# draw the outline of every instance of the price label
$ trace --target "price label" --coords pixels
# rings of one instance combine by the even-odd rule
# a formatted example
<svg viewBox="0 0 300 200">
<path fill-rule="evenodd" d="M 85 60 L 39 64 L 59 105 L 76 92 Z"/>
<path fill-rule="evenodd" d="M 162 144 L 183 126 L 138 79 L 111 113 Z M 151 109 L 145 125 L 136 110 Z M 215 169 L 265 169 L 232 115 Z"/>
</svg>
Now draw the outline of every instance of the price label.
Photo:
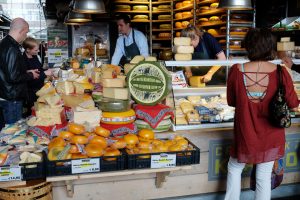
<svg viewBox="0 0 300 200">
<path fill-rule="evenodd" d="M 167 168 L 176 167 L 176 154 L 168 154 L 162 153 L 164 154 L 156 155 L 152 155 L 151 158 L 151 168 Z"/>
<path fill-rule="evenodd" d="M 58 57 L 62 56 L 62 52 L 60 51 L 56 51 L 55 53 L 54 51 L 54 56 L 57 57 Z"/>
<path fill-rule="evenodd" d="M 86 173 L 99 172 L 100 170 L 100 164 L 99 159 L 93 158 L 95 159 L 88 159 L 72 160 L 71 164 L 72 166 L 72 174 Z"/>
<path fill-rule="evenodd" d="M 21 175 L 21 167 L 19 166 L 10 166 L 6 167 L 0 167 L 0 181 L 20 181 L 22 176 Z"/>
</svg>

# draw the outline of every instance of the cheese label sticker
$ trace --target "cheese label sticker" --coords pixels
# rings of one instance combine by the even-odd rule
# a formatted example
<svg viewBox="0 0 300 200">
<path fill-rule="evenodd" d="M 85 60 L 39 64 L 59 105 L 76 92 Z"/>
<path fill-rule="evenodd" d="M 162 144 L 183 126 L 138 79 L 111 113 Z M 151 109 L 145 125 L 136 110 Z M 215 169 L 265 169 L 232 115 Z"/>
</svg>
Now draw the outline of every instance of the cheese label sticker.
<svg viewBox="0 0 300 200">
<path fill-rule="evenodd" d="M 21 174 L 21 167 L 19 166 L 10 166 L 6 167 L 0 167 L 0 179 L 1 183 L 3 181 L 20 181 L 22 177 Z"/>
<path fill-rule="evenodd" d="M 176 154 L 169 154 L 161 153 L 163 154 L 155 155 L 151 155 L 151 168 L 167 168 L 176 167 Z"/>
<path fill-rule="evenodd" d="M 72 170 L 72 174 L 86 173 L 99 172 L 100 172 L 100 160 L 98 158 L 94 158 L 92 159 L 84 159 L 72 160 L 71 162 Z"/>
</svg>

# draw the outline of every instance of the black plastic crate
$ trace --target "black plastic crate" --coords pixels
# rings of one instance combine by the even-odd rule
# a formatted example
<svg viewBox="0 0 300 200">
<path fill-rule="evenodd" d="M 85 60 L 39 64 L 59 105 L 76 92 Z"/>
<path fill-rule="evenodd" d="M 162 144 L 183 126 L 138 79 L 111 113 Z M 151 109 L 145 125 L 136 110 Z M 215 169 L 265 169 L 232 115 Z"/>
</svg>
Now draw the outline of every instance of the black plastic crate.
<svg viewBox="0 0 300 200">
<path fill-rule="evenodd" d="M 118 156 L 106 156 L 90 158 L 78 159 L 73 159 L 76 160 L 97 159 L 99 159 L 100 167 L 100 171 L 96 172 L 91 172 L 94 173 L 123 170 L 125 169 L 125 160 L 126 156 L 123 151 L 122 154 Z M 47 169 L 46 167 L 47 175 L 48 176 L 55 176 L 72 175 L 72 165 L 71 163 L 72 159 L 62 160 L 51 161 L 47 159 L 46 164 L 47 162 Z M 106 159 L 116 159 L 110 161 Z M 77 174 L 79 173 L 75 173 L 73 174 Z"/>
<path fill-rule="evenodd" d="M 192 150 L 180 151 L 168 152 L 164 152 L 167 154 L 176 154 L 176 166 L 188 165 L 195 164 L 199 164 L 200 162 L 200 149 L 186 138 L 185 138 L 193 148 Z M 135 169 L 150 168 L 151 166 L 151 155 L 159 155 L 162 153 L 147 153 L 143 154 L 127 154 L 127 168 L 130 169 Z M 148 158 L 142 158 L 144 157 L 150 157 Z"/>
</svg>

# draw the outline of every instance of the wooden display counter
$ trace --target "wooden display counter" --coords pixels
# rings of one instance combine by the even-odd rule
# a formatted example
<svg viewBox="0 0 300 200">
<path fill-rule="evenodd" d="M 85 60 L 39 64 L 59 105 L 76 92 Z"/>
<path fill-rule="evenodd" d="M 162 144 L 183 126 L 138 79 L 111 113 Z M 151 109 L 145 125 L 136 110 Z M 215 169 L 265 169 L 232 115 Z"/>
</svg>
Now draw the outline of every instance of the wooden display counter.
<svg viewBox="0 0 300 200">
<path fill-rule="evenodd" d="M 226 184 L 226 172 L 229 148 L 229 144 L 232 137 L 232 128 L 222 128 L 218 129 L 203 129 L 183 131 L 178 131 L 171 133 L 156 134 L 161 138 L 165 138 L 173 134 L 179 134 L 186 137 L 201 149 L 200 164 L 163 169 L 151 169 L 131 170 L 72 176 L 56 177 L 48 178 L 47 181 L 53 182 L 53 196 L 55 200 L 66 199 L 74 199 L 78 200 L 87 199 L 132 199 L 130 200 L 150 199 L 191 195 L 224 191 Z M 297 152 L 300 141 L 300 130 L 299 125 L 294 124 L 292 127 L 286 130 L 286 145 L 285 172 L 283 184 L 296 183 L 300 182 L 300 165 Z M 242 188 L 249 188 L 249 175 L 251 171 L 250 166 L 245 169 L 244 173 L 246 177 L 242 179 Z"/>
</svg>

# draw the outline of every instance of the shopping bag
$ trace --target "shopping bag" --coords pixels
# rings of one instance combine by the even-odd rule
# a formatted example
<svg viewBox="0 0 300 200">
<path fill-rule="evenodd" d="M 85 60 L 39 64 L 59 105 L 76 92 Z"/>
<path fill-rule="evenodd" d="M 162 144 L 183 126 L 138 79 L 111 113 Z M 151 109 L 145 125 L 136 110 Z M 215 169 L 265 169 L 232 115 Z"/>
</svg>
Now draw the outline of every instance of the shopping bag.
<svg viewBox="0 0 300 200">
<path fill-rule="evenodd" d="M 281 183 L 283 179 L 284 170 L 283 163 L 283 158 L 281 158 L 279 159 L 274 161 L 273 170 L 272 168 L 271 183 L 271 188 L 272 190 L 279 186 Z M 250 179 L 250 189 L 254 191 L 255 191 L 256 187 L 256 165 L 253 165 L 253 166 Z"/>
</svg>

